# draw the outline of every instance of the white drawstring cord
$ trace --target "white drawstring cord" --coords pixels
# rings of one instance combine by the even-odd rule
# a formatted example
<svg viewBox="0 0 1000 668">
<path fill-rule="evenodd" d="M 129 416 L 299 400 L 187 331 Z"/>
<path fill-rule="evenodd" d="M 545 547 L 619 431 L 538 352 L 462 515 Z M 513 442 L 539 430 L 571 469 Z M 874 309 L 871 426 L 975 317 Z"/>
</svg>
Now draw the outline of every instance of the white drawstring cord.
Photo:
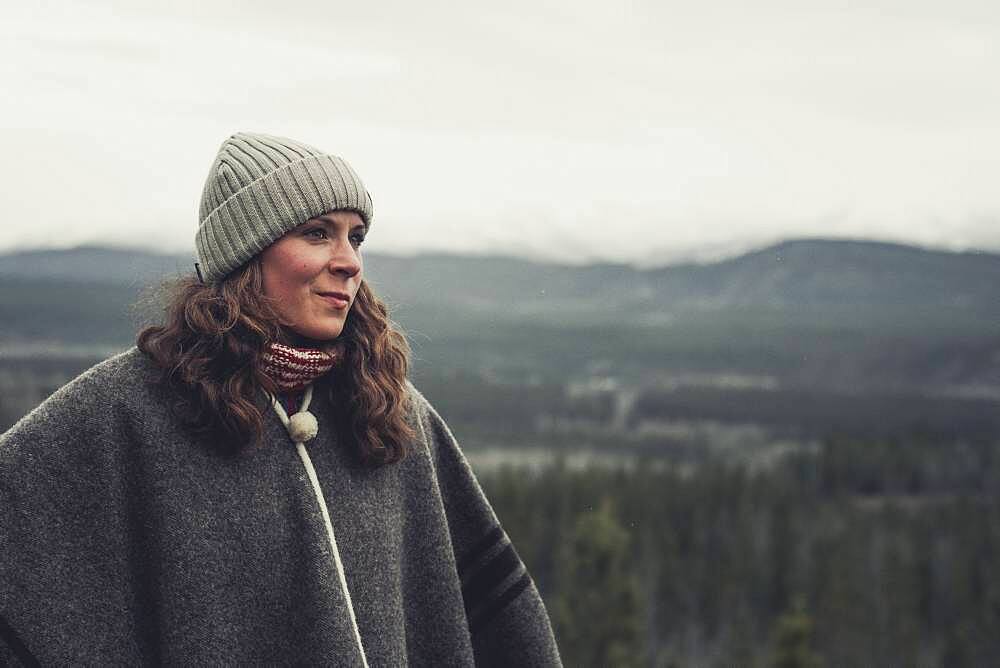
<svg viewBox="0 0 1000 668">
<path fill-rule="evenodd" d="M 351 596 L 347 584 L 345 573 L 324 496 L 304 442 L 315 436 L 315 418 L 307 410 L 311 402 L 314 386 L 310 384 L 305 390 L 299 411 L 290 418 L 284 408 L 276 397 L 271 397 L 273 407 L 295 444 L 297 451 L 305 469 L 321 512 L 342 590 L 347 603 L 350 620 L 364 668 L 369 668 L 354 610 Z M 296 422 L 306 423 L 305 431 L 296 428 Z"/>
</svg>

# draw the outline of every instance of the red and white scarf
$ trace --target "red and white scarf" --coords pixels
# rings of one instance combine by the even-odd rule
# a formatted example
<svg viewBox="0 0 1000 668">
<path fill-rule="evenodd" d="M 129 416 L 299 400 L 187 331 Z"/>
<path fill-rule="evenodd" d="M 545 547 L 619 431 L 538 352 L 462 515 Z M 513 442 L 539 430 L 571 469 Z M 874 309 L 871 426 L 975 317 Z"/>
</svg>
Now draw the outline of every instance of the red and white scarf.
<svg viewBox="0 0 1000 668">
<path fill-rule="evenodd" d="M 278 343 L 271 343 L 262 356 L 262 369 L 276 384 L 280 393 L 295 393 L 300 391 L 317 378 L 328 372 L 335 364 L 337 359 L 334 354 L 320 349 L 292 347 Z"/>
</svg>

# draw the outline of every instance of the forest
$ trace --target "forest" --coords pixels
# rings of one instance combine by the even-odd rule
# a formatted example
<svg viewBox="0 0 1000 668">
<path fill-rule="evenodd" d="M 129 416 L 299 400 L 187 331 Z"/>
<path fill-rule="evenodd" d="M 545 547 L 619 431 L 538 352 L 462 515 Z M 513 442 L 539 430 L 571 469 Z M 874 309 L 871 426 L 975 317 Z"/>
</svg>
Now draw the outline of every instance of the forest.
<svg viewBox="0 0 1000 668">
<path fill-rule="evenodd" d="M 988 666 L 1000 656 L 1000 585 L 994 571 L 1000 552 L 1000 457 L 995 446 L 903 442 L 828 441 L 817 455 L 792 455 L 768 472 L 755 473 L 716 462 L 688 474 L 642 466 L 629 471 L 604 469 L 573 471 L 558 465 L 530 475 L 511 466 L 480 476 L 496 510 L 543 592 L 568 666 Z"/>
</svg>

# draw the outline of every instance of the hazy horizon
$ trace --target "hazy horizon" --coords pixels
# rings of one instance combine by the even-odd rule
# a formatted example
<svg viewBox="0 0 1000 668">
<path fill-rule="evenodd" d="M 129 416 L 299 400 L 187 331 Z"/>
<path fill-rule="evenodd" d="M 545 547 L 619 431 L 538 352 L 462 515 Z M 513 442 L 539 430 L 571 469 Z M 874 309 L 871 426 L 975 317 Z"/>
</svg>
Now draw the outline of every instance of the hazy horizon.
<svg viewBox="0 0 1000 668">
<path fill-rule="evenodd" d="M 537 255 L 518 255 L 490 249 L 457 250 L 439 249 L 386 250 L 371 251 L 367 254 L 378 257 L 409 258 L 444 256 L 466 259 L 486 258 L 493 259 L 503 259 L 558 266 L 577 267 L 603 265 L 624 265 L 638 270 L 663 268 L 688 264 L 713 264 L 788 243 L 868 243 L 878 245 L 898 246 L 922 251 L 958 254 L 968 253 L 1000 257 L 1000 251 L 991 249 L 956 249 L 873 239 L 818 237 L 792 237 L 767 243 L 742 246 L 707 247 L 688 253 L 677 253 L 658 262 L 653 259 L 645 261 L 586 258 L 578 259 Z M 0 258 L 39 252 L 70 252 L 82 250 L 106 250 L 157 255 L 167 257 L 188 256 L 196 260 L 194 248 L 178 251 L 126 243 L 104 242 L 87 242 L 64 247 L 46 246 L 19 246 L 7 249 L 0 249 Z"/>
</svg>

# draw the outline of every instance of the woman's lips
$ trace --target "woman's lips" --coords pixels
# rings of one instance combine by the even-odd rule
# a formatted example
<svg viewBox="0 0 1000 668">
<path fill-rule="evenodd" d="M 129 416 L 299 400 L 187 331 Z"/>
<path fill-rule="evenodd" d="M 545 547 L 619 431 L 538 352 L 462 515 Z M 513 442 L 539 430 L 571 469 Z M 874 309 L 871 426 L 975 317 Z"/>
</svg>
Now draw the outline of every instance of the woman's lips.
<svg viewBox="0 0 1000 668">
<path fill-rule="evenodd" d="M 341 310 L 346 309 L 350 304 L 350 298 L 346 293 L 334 292 L 325 292 L 321 293 L 317 293 L 317 295 L 334 308 Z"/>
</svg>

